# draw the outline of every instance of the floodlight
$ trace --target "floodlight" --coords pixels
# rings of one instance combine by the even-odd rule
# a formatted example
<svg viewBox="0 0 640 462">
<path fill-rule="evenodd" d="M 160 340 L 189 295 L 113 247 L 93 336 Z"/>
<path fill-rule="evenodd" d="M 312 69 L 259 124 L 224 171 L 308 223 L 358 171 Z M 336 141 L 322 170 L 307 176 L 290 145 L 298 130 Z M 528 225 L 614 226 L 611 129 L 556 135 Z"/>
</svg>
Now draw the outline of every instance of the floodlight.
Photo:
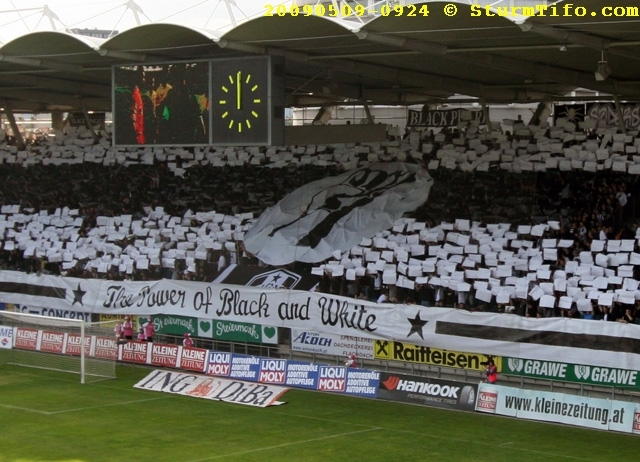
<svg viewBox="0 0 640 462">
<path fill-rule="evenodd" d="M 598 63 L 597 68 L 595 72 L 595 77 L 596 81 L 603 81 L 607 79 L 611 73 L 611 69 L 609 68 L 608 63 L 606 59 L 605 52 L 603 49 L 601 52 L 601 59 Z"/>
<path fill-rule="evenodd" d="M 595 77 L 596 81 L 602 81 L 606 80 L 611 73 L 611 71 L 608 65 L 607 61 L 600 61 L 599 60 L 597 69 L 595 72 Z"/>
</svg>

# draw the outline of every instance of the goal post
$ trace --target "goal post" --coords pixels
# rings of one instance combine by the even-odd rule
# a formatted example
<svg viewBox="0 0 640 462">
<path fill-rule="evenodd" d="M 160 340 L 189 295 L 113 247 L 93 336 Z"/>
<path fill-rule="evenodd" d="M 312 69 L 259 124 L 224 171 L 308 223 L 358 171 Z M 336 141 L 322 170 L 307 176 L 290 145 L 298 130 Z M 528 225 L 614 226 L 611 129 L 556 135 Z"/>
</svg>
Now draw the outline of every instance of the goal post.
<svg viewBox="0 0 640 462">
<path fill-rule="evenodd" d="M 10 364 L 71 373 L 79 375 L 81 383 L 86 383 L 115 378 L 118 352 L 118 343 L 113 332 L 113 323 L 88 323 L 82 320 L 50 317 L 23 313 L 0 311 L 0 363 Z"/>
</svg>

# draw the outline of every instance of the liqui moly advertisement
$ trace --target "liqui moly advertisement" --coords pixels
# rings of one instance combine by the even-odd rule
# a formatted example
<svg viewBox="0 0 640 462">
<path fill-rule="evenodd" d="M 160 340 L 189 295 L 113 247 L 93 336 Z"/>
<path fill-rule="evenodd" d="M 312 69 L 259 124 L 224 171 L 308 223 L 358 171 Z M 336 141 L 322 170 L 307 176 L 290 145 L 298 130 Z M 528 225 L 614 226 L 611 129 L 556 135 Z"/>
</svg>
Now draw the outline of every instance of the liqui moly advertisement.
<svg viewBox="0 0 640 462">
<path fill-rule="evenodd" d="M 371 397 L 376 397 L 380 378 L 379 372 L 341 366 L 318 365 L 301 361 L 290 361 L 282 359 L 263 358 L 223 352 L 209 351 L 204 372 L 209 375 L 222 376 L 242 380 L 311 389 L 321 391 Z"/>
</svg>

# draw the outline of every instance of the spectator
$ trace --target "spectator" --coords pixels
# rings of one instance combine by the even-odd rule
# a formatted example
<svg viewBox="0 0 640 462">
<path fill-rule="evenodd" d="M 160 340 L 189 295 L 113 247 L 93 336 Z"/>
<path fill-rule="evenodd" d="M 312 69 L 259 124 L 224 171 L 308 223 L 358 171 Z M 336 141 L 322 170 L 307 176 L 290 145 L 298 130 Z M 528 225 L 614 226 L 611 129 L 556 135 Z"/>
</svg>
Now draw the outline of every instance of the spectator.
<svg viewBox="0 0 640 462">
<path fill-rule="evenodd" d="M 148 342 L 153 342 L 154 332 L 155 334 L 155 328 L 151 317 L 149 317 L 146 322 L 143 326 L 144 329 L 145 339 Z"/>
<path fill-rule="evenodd" d="M 624 315 L 618 319 L 618 322 L 630 324 L 635 324 L 635 316 L 633 310 L 633 308 L 629 307 L 628 306 L 625 310 Z"/>
<path fill-rule="evenodd" d="M 172 163 L 161 153 L 152 154 L 149 165 L 132 161 L 143 155 L 135 151 L 119 151 L 117 164 L 88 162 L 54 165 L 50 160 L 76 159 L 74 149 L 49 151 L 43 145 L 28 154 L 28 163 L 2 161 L 0 199 L 5 204 L 21 204 L 18 211 L 9 215 L 36 217 L 25 223 L 6 219 L 2 236 L 5 240 L 0 253 L 2 267 L 29 272 L 60 274 L 75 277 L 140 280 L 153 280 L 165 277 L 209 281 L 235 261 L 236 253 L 206 247 L 205 257 L 187 263 L 186 255 L 173 259 L 168 254 L 187 242 L 186 232 L 199 240 L 219 236 L 226 242 L 242 232 L 251 221 L 237 217 L 236 212 L 259 212 L 302 184 L 340 172 L 341 164 L 320 167 L 305 165 L 294 168 L 262 168 L 270 162 L 263 147 L 255 155 L 261 162 L 213 167 L 213 160 L 227 162 L 222 152 L 204 148 L 199 151 L 207 161 L 187 166 L 196 156 L 191 148 Z M 431 248 L 468 245 L 447 240 L 454 233 L 444 229 L 445 222 L 465 216 L 482 225 L 477 231 L 459 231 L 471 246 L 479 246 L 490 237 L 487 223 L 512 222 L 506 233 L 516 233 L 515 225 L 535 222 L 529 213 L 536 197 L 540 197 L 541 217 L 535 217 L 538 223 L 560 223 L 559 230 L 549 225 L 542 236 L 501 236 L 491 237 L 492 254 L 510 253 L 496 263 L 507 267 L 505 260 L 523 259 L 524 251 L 541 254 L 543 240 L 573 239 L 571 247 L 558 248 L 558 258 L 543 262 L 553 270 L 567 270 L 566 278 L 577 277 L 570 269 L 571 264 L 582 264 L 580 252 L 590 252 L 594 239 L 635 239 L 635 232 L 624 229 L 629 188 L 636 183 L 633 175 L 619 175 L 598 161 L 598 172 L 549 170 L 545 173 L 505 173 L 497 161 L 490 163 L 491 173 L 476 171 L 472 177 L 460 169 L 471 164 L 456 158 L 454 169 L 443 168 L 450 153 L 463 154 L 466 149 L 479 156 L 484 148 L 497 151 L 517 150 L 518 162 L 542 146 L 522 145 L 518 134 L 503 138 L 480 137 L 463 129 L 447 129 L 438 134 L 424 133 L 423 143 L 434 144 L 423 151 L 427 160 L 441 160 L 441 167 L 429 170 L 437 180 L 427 203 L 416 211 L 413 218 L 439 230 L 427 241 L 424 229 L 409 229 L 410 221 L 403 222 L 404 232 L 387 232 L 391 251 L 417 237 L 417 247 L 426 246 L 424 254 L 409 255 L 409 261 L 389 260 L 410 281 L 406 267 L 423 265 L 425 283 L 415 283 L 415 290 L 397 284 L 398 297 L 390 296 L 390 303 L 410 296 L 424 305 L 460 306 L 450 282 L 439 281 L 435 287 L 426 281 L 469 272 L 490 269 L 490 290 L 509 284 L 506 277 L 497 277 L 486 253 L 471 266 L 450 268 L 441 265 L 452 255 L 436 256 Z M 28 254 L 21 239 L 20 246 L 10 250 L 6 245 L 15 233 L 39 243 L 42 236 L 28 226 L 40 222 L 40 212 L 45 212 L 49 232 L 57 228 L 63 245 L 96 239 L 110 243 L 93 259 L 78 259 L 74 267 L 61 267 L 69 262 L 53 262 L 45 255 Z M 96 266 L 103 259 L 125 257 L 147 245 L 150 234 L 138 237 L 130 226 L 125 231 L 119 224 L 123 214 L 131 214 L 131 220 L 150 225 L 154 245 L 161 245 L 161 260 L 174 259 L 173 269 L 150 263 L 148 269 L 132 267 L 129 273 L 115 265 Z M 361 297 L 363 288 L 368 299 L 374 301 L 382 286 L 381 271 L 369 268 L 355 288 L 342 277 L 327 276 L 327 293 Z M 570 147 L 586 152 L 591 139 L 598 149 L 611 149 L 604 138 L 590 134 L 582 145 L 573 131 L 570 142 L 547 132 L 540 131 L 541 138 L 561 145 L 563 153 L 542 151 L 541 161 L 561 158 Z M 82 222 L 70 231 L 76 239 L 62 238 L 64 227 L 52 224 L 62 215 L 53 211 L 63 207 L 78 208 L 70 220 Z M 392 158 L 396 153 L 405 155 L 415 148 L 400 143 L 379 156 Z M 616 307 L 596 312 L 598 318 L 621 319 L 625 313 Z M 225 215 L 219 222 L 197 215 L 213 208 Z M 474 287 L 466 300 L 465 309 L 476 309 Z M 367 154 L 353 151 L 355 163 L 368 161 Z M 258 265 L 256 258 L 242 251 L 242 260 Z M 523 278 L 528 271 L 513 269 L 513 277 Z M 333 158 L 350 157 L 326 147 Z M 556 312 L 551 315 L 578 315 L 578 311 Z M 122 232 L 123 236 L 108 236 L 107 230 Z M 533 318 L 537 302 L 525 314 Z M 639 265 L 634 265 L 635 279 L 640 279 Z M 300 156 L 294 152 L 295 165 L 302 165 Z M 433 257 L 439 266 L 427 270 Z M 496 309 L 493 300 L 484 309 Z M 243 249 L 242 242 L 234 242 L 235 248 Z M 174 164 L 185 170 L 179 176 Z M 637 139 L 633 138 L 624 144 L 635 145 Z M 175 230 L 183 227 L 181 239 Z M 622 289 L 609 286 L 607 292 Z M 233 151 L 236 159 L 244 153 Z M 528 246 L 515 247 L 516 241 Z M 617 272 L 617 265 L 606 269 Z"/>
<path fill-rule="evenodd" d="M 117 320 L 115 325 L 114 327 L 114 331 L 116 339 L 120 340 L 124 338 L 123 329 L 123 324 L 121 320 Z"/>
<path fill-rule="evenodd" d="M 388 303 L 390 302 L 388 294 L 388 290 L 386 288 L 384 289 L 383 289 L 378 298 L 375 302 L 379 304 L 384 303 Z"/>
<path fill-rule="evenodd" d="M 123 325 L 123 334 L 125 339 L 128 340 L 132 340 L 133 338 L 133 324 L 130 316 L 128 314 L 125 318 Z"/>
<path fill-rule="evenodd" d="M 497 367 L 493 359 L 493 358 L 490 357 L 487 362 L 485 366 L 485 370 L 486 382 L 494 384 L 497 382 L 497 372 L 498 374 Z"/>
<path fill-rule="evenodd" d="M 345 362 L 345 365 L 348 367 L 356 368 L 357 366 L 357 362 L 355 354 L 350 354 Z"/>
</svg>

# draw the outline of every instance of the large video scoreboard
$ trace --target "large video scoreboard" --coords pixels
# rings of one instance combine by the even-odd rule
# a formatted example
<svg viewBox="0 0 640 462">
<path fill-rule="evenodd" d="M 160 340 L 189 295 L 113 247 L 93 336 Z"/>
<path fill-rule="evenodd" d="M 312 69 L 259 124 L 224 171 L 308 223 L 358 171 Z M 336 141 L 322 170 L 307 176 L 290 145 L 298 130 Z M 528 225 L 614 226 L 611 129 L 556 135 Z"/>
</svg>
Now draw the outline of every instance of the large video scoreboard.
<svg viewBox="0 0 640 462">
<path fill-rule="evenodd" d="M 114 144 L 121 146 L 277 145 L 284 144 L 284 66 L 282 58 L 265 56 L 204 61 L 151 64 L 137 64 L 114 66 L 112 71 Z"/>
</svg>

